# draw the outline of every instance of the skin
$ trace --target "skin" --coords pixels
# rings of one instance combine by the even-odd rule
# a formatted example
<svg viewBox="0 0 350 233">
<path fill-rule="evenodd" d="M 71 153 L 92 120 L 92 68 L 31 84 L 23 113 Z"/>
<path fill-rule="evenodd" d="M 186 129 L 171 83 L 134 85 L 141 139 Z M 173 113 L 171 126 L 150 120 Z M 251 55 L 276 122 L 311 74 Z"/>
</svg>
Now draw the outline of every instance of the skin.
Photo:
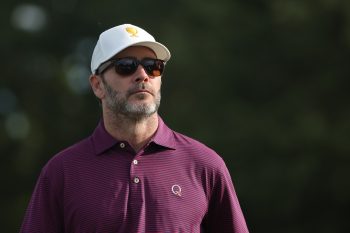
<svg viewBox="0 0 350 233">
<path fill-rule="evenodd" d="M 158 128 L 158 117 L 157 112 L 160 101 L 161 76 L 155 77 L 149 76 L 141 65 L 139 65 L 137 71 L 133 74 L 129 76 L 121 76 L 116 73 L 113 66 L 99 75 L 91 75 L 89 79 L 92 89 L 96 97 L 100 99 L 102 107 L 103 120 L 107 132 L 112 135 L 116 140 L 127 141 L 136 152 L 140 151 L 150 140 Z M 141 46 L 133 46 L 125 49 L 116 55 L 115 58 L 130 57 L 135 57 L 140 60 L 144 58 L 156 58 L 155 54 L 151 49 Z M 125 105 L 123 108 L 118 105 Z"/>
</svg>

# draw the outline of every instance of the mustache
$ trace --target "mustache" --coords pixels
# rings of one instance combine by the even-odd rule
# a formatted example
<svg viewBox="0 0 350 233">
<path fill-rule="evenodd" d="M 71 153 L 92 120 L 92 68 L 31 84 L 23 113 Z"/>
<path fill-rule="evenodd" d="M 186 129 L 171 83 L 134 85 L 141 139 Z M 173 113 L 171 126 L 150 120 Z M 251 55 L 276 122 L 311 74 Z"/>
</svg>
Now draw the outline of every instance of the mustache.
<svg viewBox="0 0 350 233">
<path fill-rule="evenodd" d="M 146 91 L 153 95 L 154 95 L 154 91 L 152 87 L 151 88 L 150 84 L 144 83 L 139 83 L 132 87 L 127 91 L 127 95 L 129 96 L 137 92 L 142 91 Z"/>
</svg>

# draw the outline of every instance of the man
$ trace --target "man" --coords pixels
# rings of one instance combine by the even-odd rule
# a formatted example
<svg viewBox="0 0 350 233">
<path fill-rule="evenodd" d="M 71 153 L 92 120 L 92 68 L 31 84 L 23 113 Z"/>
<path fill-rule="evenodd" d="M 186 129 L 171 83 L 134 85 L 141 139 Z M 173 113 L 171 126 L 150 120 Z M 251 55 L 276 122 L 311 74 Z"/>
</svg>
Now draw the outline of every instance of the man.
<svg viewBox="0 0 350 233">
<path fill-rule="evenodd" d="M 21 229 L 22 233 L 197 233 L 218 233 L 225 232 L 244 233 L 248 231 L 229 173 L 223 161 L 215 152 L 199 142 L 173 131 L 167 127 L 157 113 L 161 97 L 160 93 L 162 76 L 165 64 L 170 58 L 170 53 L 165 46 L 155 41 L 153 37 L 144 30 L 134 25 L 125 24 L 109 29 L 101 34 L 92 55 L 90 83 L 94 93 L 101 103 L 102 109 L 102 119 L 91 136 L 54 156 L 43 168 L 28 207 Z"/>
</svg>

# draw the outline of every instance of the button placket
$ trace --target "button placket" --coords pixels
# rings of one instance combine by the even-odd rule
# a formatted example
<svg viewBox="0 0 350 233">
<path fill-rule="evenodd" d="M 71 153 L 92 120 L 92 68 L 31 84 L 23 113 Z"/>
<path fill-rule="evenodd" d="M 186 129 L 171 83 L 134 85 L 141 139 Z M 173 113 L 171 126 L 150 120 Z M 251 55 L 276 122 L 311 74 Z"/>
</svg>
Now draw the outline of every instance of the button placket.
<svg viewBox="0 0 350 233">
<path fill-rule="evenodd" d="M 136 185 L 137 184 L 140 182 L 140 179 L 137 177 L 134 177 L 133 181 Z"/>
<path fill-rule="evenodd" d="M 137 170 L 136 166 L 140 163 L 139 162 L 137 159 L 133 159 L 132 162 L 132 166 L 131 164 L 132 168 L 131 167 L 132 174 L 130 174 L 134 176 L 133 179 L 133 183 L 138 184 L 140 181 L 140 179 L 136 174 L 135 170 Z"/>
<path fill-rule="evenodd" d="M 142 183 L 142 166 L 140 166 L 140 161 L 141 157 L 139 156 L 143 153 L 139 153 L 134 156 L 135 157 L 131 160 L 130 167 L 130 179 L 133 184 L 139 184 L 141 181 Z M 140 185 L 136 185 L 138 186 Z"/>
</svg>

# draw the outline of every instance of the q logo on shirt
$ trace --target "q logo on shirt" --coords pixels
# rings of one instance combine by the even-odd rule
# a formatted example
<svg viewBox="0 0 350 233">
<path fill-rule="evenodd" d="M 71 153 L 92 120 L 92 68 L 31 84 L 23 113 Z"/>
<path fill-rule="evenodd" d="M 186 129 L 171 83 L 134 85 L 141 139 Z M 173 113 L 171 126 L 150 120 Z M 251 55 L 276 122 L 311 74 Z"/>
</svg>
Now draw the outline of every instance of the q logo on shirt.
<svg viewBox="0 0 350 233">
<path fill-rule="evenodd" d="M 173 185 L 171 189 L 173 194 L 180 197 L 182 196 L 182 190 L 180 186 L 175 184 L 176 185 Z"/>
</svg>

